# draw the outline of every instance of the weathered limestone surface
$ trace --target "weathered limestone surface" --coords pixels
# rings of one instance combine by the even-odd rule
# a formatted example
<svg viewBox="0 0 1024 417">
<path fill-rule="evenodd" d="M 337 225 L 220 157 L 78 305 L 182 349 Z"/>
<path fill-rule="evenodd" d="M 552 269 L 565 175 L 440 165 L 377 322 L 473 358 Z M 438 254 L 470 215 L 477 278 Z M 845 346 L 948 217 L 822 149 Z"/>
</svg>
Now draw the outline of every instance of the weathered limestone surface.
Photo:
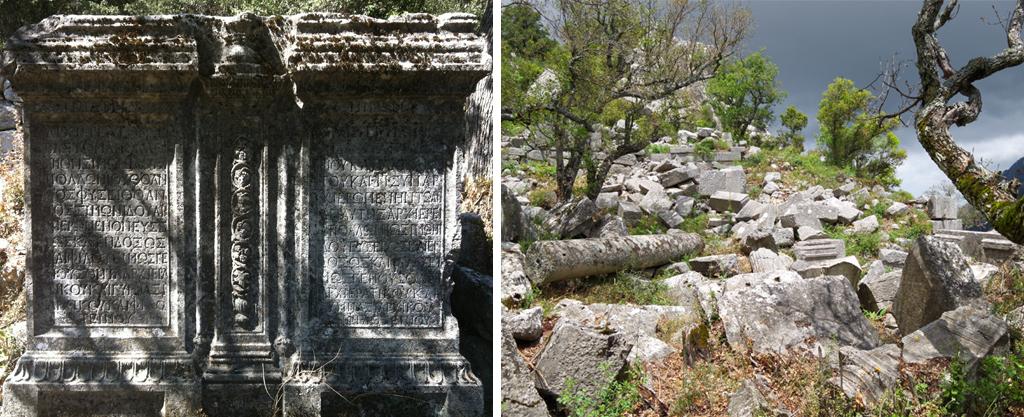
<svg viewBox="0 0 1024 417">
<path fill-rule="evenodd" d="M 906 260 L 898 290 L 893 301 L 893 313 L 898 323 L 901 335 L 907 335 L 939 318 L 945 312 L 967 305 L 983 303 L 982 290 L 959 247 L 934 236 L 922 236 L 916 240 Z"/>
<path fill-rule="evenodd" d="M 791 349 L 821 352 L 831 343 L 863 349 L 876 348 L 879 342 L 877 333 L 864 318 L 856 295 L 845 277 L 829 276 L 806 279 L 791 271 L 774 271 L 776 272 L 743 274 L 727 279 L 723 293 L 718 300 L 718 311 L 724 325 L 728 343 L 736 351 L 762 353 L 782 353 Z"/>
<path fill-rule="evenodd" d="M 540 241 L 532 244 L 526 254 L 525 271 L 531 282 L 538 284 L 554 282 L 569 279 L 611 273 L 627 268 L 640 269 L 664 265 L 681 258 L 687 254 L 700 252 L 703 247 L 703 241 L 698 235 L 686 233 L 670 234 L 548 241 Z"/>
<path fill-rule="evenodd" d="M 356 415 L 480 415 L 484 412 L 481 384 L 459 352 L 459 330 L 448 300 L 459 225 L 455 218 L 460 149 L 466 141 L 466 99 L 491 68 L 487 44 L 472 16 L 410 14 L 385 20 L 336 14 L 308 14 L 266 18 L 245 14 L 230 18 L 199 16 L 55 16 L 22 29 L 9 41 L 0 68 L 24 102 L 30 251 L 28 255 L 29 347 L 5 384 L 3 405 L 6 416 L 159 415 L 264 416 L 280 405 L 284 416 Z M 266 392 L 281 393 L 278 405 Z M 359 399 L 351 404 L 335 393 Z"/>
</svg>

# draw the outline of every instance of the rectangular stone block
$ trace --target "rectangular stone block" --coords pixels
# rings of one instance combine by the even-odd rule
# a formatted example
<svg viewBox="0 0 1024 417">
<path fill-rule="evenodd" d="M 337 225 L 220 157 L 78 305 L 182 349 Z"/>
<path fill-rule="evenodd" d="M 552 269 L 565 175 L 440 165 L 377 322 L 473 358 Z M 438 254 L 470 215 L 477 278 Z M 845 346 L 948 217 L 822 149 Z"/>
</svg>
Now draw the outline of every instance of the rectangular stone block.
<svg viewBox="0 0 1024 417">
<path fill-rule="evenodd" d="M 956 199 L 953 197 L 933 195 L 928 199 L 927 210 L 930 218 L 936 220 L 953 219 L 957 219 L 958 215 L 958 209 Z"/>
<path fill-rule="evenodd" d="M 793 250 L 797 260 L 804 261 L 811 261 L 842 258 L 846 255 L 844 241 L 837 239 L 813 239 L 798 242 L 793 245 Z"/>
<path fill-rule="evenodd" d="M 950 219 L 936 220 L 932 219 L 931 222 L 934 230 L 962 230 L 963 228 L 961 220 L 957 219 Z"/>
</svg>

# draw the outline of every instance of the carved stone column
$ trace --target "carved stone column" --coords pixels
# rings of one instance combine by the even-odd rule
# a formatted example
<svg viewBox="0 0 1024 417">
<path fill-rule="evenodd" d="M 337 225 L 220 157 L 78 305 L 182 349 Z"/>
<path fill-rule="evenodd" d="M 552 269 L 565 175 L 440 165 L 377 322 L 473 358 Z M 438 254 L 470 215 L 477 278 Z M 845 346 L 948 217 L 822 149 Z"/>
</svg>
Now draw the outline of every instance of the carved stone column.
<svg viewBox="0 0 1024 417">
<path fill-rule="evenodd" d="M 210 245 L 214 245 L 213 268 L 213 311 L 207 311 L 214 324 L 208 362 L 204 375 L 204 401 L 207 411 L 215 415 L 238 413 L 255 416 L 270 415 L 281 374 L 273 342 L 278 333 L 279 278 L 276 274 L 276 199 L 279 191 L 275 184 L 278 172 L 271 155 L 285 136 L 294 131 L 286 114 L 295 106 L 291 94 L 291 83 L 287 81 L 270 32 L 261 18 L 249 13 L 223 20 L 211 27 L 216 39 L 225 42 L 214 52 L 219 53 L 211 76 L 204 80 L 197 118 L 202 128 L 199 135 L 201 153 L 206 153 L 214 162 L 208 175 L 203 175 L 199 183 L 214 190 L 212 212 L 214 219 Z"/>
</svg>

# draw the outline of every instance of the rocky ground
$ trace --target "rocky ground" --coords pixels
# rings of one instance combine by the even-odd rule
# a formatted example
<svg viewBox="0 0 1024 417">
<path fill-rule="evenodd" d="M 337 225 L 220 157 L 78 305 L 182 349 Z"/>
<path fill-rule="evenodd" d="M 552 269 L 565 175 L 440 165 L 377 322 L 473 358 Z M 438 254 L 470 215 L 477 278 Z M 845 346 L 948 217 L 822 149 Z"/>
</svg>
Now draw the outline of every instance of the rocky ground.
<svg viewBox="0 0 1024 417">
<path fill-rule="evenodd" d="M 1017 247 L 997 234 L 961 231 L 954 199 L 944 197 L 918 198 L 852 178 L 846 171 L 825 165 L 816 155 L 790 150 L 760 150 L 707 127 L 685 132 L 617 160 L 600 194 L 594 201 L 581 197 L 560 205 L 553 199 L 553 154 L 529 143 L 527 133 L 503 138 L 502 243 L 502 411 L 508 416 L 613 415 L 761 416 L 950 415 L 1023 415 L 1024 354 L 1015 346 L 1024 324 L 1024 263 Z M 694 145 L 711 140 L 716 144 L 713 153 Z"/>
<path fill-rule="evenodd" d="M 13 367 L 14 363 L 21 354 L 26 338 L 24 282 L 25 272 L 25 244 L 23 230 L 24 198 L 22 153 L 23 145 L 21 135 L 17 128 L 20 120 L 18 105 L 21 100 L 11 90 L 9 82 L 0 78 L 0 82 L 3 86 L 3 95 L 0 99 L 0 164 L 0 381 L 4 380 Z"/>
</svg>

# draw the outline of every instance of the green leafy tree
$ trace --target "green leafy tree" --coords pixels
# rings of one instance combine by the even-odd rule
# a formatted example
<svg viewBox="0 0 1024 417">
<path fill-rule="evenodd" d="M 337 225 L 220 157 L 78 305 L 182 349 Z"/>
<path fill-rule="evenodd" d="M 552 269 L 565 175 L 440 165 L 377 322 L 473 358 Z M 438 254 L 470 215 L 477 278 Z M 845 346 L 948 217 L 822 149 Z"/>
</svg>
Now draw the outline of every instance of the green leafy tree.
<svg viewBox="0 0 1024 417">
<path fill-rule="evenodd" d="M 884 185 L 894 185 L 900 182 L 895 176 L 895 170 L 906 157 L 905 151 L 899 147 L 899 140 L 891 131 L 899 123 L 897 118 L 887 118 L 884 113 L 873 113 L 868 109 L 875 98 L 871 92 L 857 88 L 851 80 L 839 77 L 833 81 L 822 96 L 817 117 L 820 128 L 817 143 L 828 162 L 836 166 L 853 168 L 858 176 L 873 179 Z"/>
<path fill-rule="evenodd" d="M 543 25 L 541 19 L 542 15 L 529 4 L 521 3 L 515 3 L 504 7 L 501 13 L 503 53 L 507 52 L 513 56 L 535 60 L 542 59 L 557 45 Z"/>
<path fill-rule="evenodd" d="M 542 23 L 542 15 L 529 3 L 513 3 L 502 8 L 502 47 L 501 51 L 502 73 L 502 101 L 503 113 L 510 113 L 514 109 L 526 106 L 526 94 L 530 86 L 544 70 L 549 55 L 554 54 L 559 46 L 552 38 Z"/>
<path fill-rule="evenodd" d="M 802 130 L 807 126 L 808 120 L 807 115 L 801 112 L 794 106 L 790 105 L 780 117 L 782 125 L 787 129 L 782 136 L 789 145 L 802 151 L 804 147 L 804 136 Z"/>
<path fill-rule="evenodd" d="M 752 126 L 763 129 L 774 120 L 773 108 L 785 95 L 776 80 L 779 68 L 759 52 L 755 52 L 744 58 L 727 63 L 707 84 L 707 91 L 714 109 L 721 119 L 723 127 L 739 140 L 747 139 L 747 127 Z"/>
<path fill-rule="evenodd" d="M 749 12 L 730 3 L 641 0 L 555 0 L 544 4 L 553 11 L 551 29 L 561 45 L 548 52 L 543 66 L 551 70 L 542 76 L 545 87 L 517 85 L 517 91 L 503 97 L 503 110 L 511 120 L 529 126 L 532 133 L 548 141 L 555 151 L 557 195 L 560 202 L 571 199 L 578 171 L 586 171 L 586 196 L 595 199 L 614 160 L 624 155 L 642 150 L 660 136 L 675 133 L 667 116 L 675 110 L 671 98 L 682 89 L 711 78 L 723 63 L 736 54 L 749 26 Z M 525 65 L 516 68 L 520 80 L 523 71 L 535 71 L 538 67 Z"/>
</svg>

